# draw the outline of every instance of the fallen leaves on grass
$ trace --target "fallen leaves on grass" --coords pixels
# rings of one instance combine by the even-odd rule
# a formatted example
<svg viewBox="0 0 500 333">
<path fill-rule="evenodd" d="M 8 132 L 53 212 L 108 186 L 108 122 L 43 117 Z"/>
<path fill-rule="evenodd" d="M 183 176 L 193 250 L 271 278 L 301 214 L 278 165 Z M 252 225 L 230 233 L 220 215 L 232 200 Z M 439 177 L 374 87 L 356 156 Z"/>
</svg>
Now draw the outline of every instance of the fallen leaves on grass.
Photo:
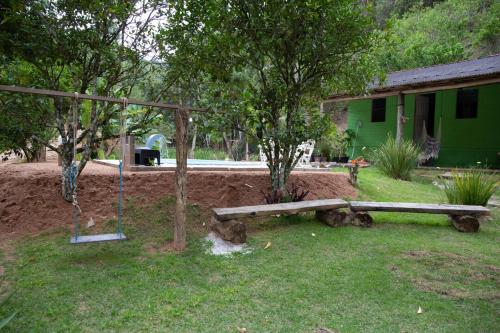
<svg viewBox="0 0 500 333">
<path fill-rule="evenodd" d="M 264 248 L 265 249 L 267 249 L 271 247 L 272 243 L 271 242 L 267 242 L 267 243 Z"/>
</svg>

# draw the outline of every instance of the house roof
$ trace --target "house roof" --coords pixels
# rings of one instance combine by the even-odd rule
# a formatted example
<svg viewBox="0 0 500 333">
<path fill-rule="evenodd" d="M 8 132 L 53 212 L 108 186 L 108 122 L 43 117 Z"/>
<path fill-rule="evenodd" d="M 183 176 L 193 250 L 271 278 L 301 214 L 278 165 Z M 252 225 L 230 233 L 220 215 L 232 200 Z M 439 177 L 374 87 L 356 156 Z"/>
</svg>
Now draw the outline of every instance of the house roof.
<svg viewBox="0 0 500 333">
<path fill-rule="evenodd" d="M 368 84 L 368 91 L 373 95 L 390 92 L 398 92 L 425 87 L 434 87 L 438 88 L 441 86 L 452 83 L 459 83 L 470 82 L 488 79 L 500 78 L 500 54 L 494 55 L 479 59 L 439 65 L 389 73 L 386 80 L 383 84 L 377 83 Z M 350 96 L 343 94 L 334 94 L 328 100 L 347 99 L 354 96 Z"/>
</svg>

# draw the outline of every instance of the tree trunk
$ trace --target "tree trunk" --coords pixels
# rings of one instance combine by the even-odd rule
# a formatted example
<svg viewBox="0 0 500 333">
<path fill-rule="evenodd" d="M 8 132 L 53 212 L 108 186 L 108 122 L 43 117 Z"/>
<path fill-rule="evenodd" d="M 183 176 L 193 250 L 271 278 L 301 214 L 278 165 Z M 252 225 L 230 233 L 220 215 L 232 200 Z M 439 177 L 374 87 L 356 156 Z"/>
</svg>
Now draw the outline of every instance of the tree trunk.
<svg viewBox="0 0 500 333">
<path fill-rule="evenodd" d="M 228 138 L 225 132 L 222 133 L 226 149 L 228 155 L 232 157 L 232 146 L 231 142 Z"/>
<path fill-rule="evenodd" d="M 180 251 L 184 250 L 186 246 L 186 211 L 187 189 L 187 165 L 188 143 L 188 112 L 184 109 L 177 109 L 176 112 L 176 186 L 176 206 L 174 228 L 174 239 L 173 246 L 175 250 Z"/>
<path fill-rule="evenodd" d="M 64 200 L 72 203 L 72 192 L 70 172 L 71 164 L 76 157 L 74 154 L 74 134 L 77 129 L 74 125 L 73 117 L 78 117 L 78 111 L 79 105 L 72 108 L 68 114 L 70 120 L 65 125 L 63 114 L 63 103 L 61 98 L 55 98 L 54 102 L 56 110 L 56 122 L 58 131 L 61 136 L 62 143 L 59 147 L 59 153 L 61 158 L 62 176 L 62 180 L 61 189 Z"/>
<path fill-rule="evenodd" d="M 72 202 L 72 197 L 71 182 L 70 171 L 71 165 L 73 161 L 73 151 L 72 147 L 67 144 L 61 147 L 62 149 L 61 159 L 62 163 L 62 195 L 64 199 L 68 202 Z"/>
<path fill-rule="evenodd" d="M 194 128 L 193 132 L 193 136 L 191 146 L 189 157 L 192 159 L 194 159 L 195 158 L 194 153 L 196 145 L 197 133 L 197 125 L 195 125 Z"/>
<path fill-rule="evenodd" d="M 249 150 L 248 139 L 246 135 L 245 138 L 245 160 L 248 161 L 249 159 Z"/>
<path fill-rule="evenodd" d="M 32 143 L 30 147 L 22 148 L 23 151 L 25 156 L 28 163 L 39 162 L 46 161 L 46 147 L 43 145 L 39 146 Z"/>
</svg>

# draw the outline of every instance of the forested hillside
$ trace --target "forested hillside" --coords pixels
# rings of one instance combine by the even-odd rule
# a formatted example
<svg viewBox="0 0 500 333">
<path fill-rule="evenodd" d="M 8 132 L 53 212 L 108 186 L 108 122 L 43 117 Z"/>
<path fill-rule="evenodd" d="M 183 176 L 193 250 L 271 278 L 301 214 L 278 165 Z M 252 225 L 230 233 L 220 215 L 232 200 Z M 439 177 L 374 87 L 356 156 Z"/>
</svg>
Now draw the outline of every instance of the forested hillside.
<svg viewBox="0 0 500 333">
<path fill-rule="evenodd" d="M 389 34 L 388 45 L 382 49 L 380 60 L 386 70 L 391 71 L 478 58 L 500 52 L 500 2 L 493 0 L 379 0 L 374 3 L 373 12 L 381 29 L 386 29 Z"/>
</svg>

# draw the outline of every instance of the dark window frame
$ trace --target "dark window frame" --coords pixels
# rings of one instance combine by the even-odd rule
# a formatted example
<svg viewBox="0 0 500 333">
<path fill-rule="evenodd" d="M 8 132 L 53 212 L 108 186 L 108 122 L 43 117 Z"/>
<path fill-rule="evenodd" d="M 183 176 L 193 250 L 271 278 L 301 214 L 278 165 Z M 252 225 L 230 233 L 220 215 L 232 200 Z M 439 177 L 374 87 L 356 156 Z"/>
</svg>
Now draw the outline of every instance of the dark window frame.
<svg viewBox="0 0 500 333">
<path fill-rule="evenodd" d="M 386 107 L 387 105 L 386 98 L 380 98 L 376 99 L 372 99 L 371 121 L 372 123 L 379 122 L 385 122 L 386 116 Z"/>
<path fill-rule="evenodd" d="M 461 88 L 457 90 L 456 103 L 456 119 L 476 119 L 478 115 L 478 104 L 479 90 L 476 88 Z"/>
</svg>

